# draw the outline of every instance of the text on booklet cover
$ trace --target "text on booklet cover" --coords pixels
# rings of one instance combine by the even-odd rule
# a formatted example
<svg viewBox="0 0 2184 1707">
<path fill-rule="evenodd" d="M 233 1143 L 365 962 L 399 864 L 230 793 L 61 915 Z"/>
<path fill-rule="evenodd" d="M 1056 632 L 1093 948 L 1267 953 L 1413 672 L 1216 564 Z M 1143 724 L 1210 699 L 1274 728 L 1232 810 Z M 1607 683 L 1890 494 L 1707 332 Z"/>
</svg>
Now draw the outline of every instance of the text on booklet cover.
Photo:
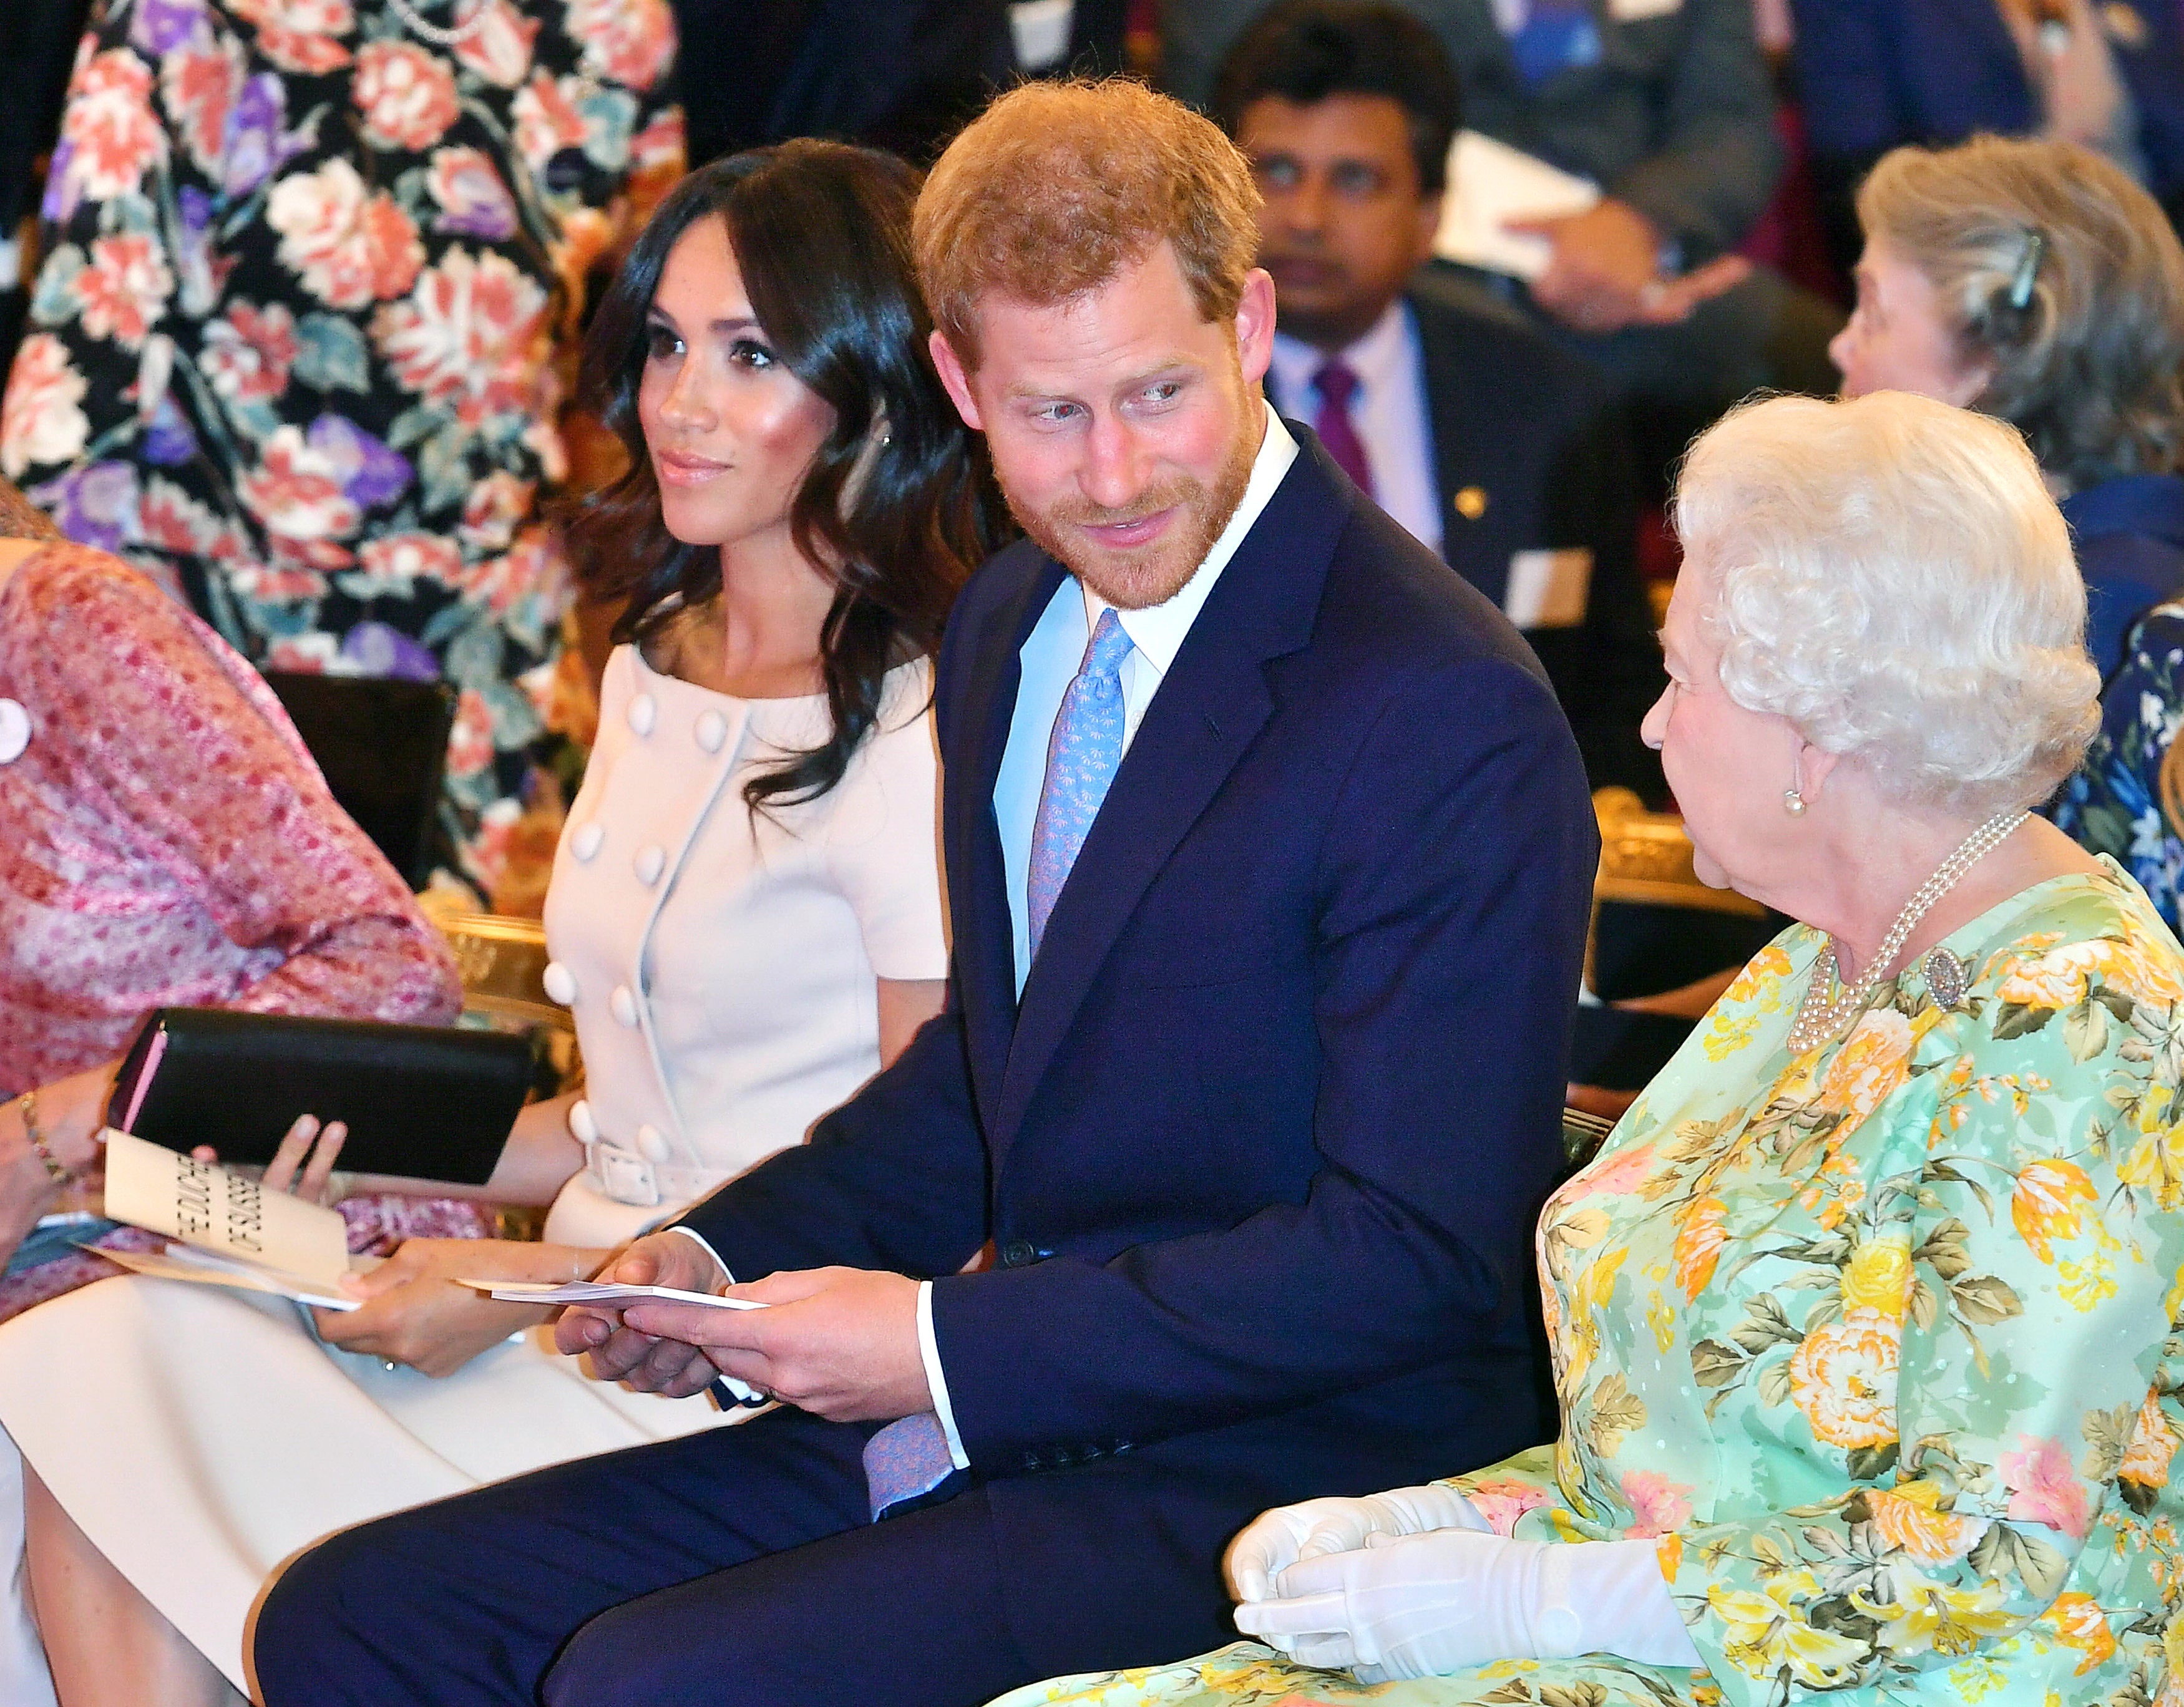
<svg viewBox="0 0 2184 1707">
<path fill-rule="evenodd" d="M 180 1239 L 192 1246 L 301 1279 L 331 1286 L 349 1268 L 345 1226 L 339 1213 L 283 1193 L 266 1191 L 258 1180 L 111 1129 L 106 1134 L 106 1214 L 111 1218 Z"/>
</svg>

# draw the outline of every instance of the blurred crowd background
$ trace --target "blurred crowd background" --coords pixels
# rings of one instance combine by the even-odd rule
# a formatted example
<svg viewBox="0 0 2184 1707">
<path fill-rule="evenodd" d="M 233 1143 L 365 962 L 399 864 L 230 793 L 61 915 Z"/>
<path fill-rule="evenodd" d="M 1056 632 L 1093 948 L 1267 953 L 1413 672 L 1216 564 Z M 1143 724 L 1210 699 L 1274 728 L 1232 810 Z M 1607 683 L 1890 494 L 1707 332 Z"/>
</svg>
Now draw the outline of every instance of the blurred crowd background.
<svg viewBox="0 0 2184 1707">
<path fill-rule="evenodd" d="M 1207 108 L 1234 132 L 1254 113 L 1309 107 L 1310 67 L 1234 64 L 1262 0 L 10 0 L 0 23 L 0 350 L 8 369 L 0 468 L 70 535 L 140 565 L 269 675 L 304 728 L 406 729 L 446 758 L 416 876 L 506 914 L 538 911 L 564 802 L 580 773 L 611 613 L 578 608 L 553 516 L 566 494 L 613 477 L 620 450 L 571 400 L 586 314 L 646 212 L 687 167 L 751 145 L 814 134 L 876 142 L 923 164 L 992 92 L 1025 75 L 1133 75 Z M 1663 803 L 1634 730 L 1657 681 L 1641 587 L 1658 615 L 1676 563 L 1660 507 L 1668 468 L 1689 436 L 1754 386 L 1831 392 L 1828 346 L 1852 302 L 1856 186 L 1887 149 L 1992 132 L 2068 137 L 2107 154 L 2173 211 L 2184 196 L 2184 43 L 2176 8 L 2143 0 L 1402 0 L 1454 72 L 1417 56 L 1406 111 L 1445 104 L 1452 123 L 1599 186 L 1591 209 L 1540 227 L 1553 260 L 1526 277 L 1396 250 L 1399 288 L 1539 333 L 1495 383 L 1551 398 L 1594 386 L 1594 459 L 1540 502 L 1577 509 L 1595 564 L 1589 651 L 1541 643 L 1600 781 Z M 1309 320 L 1318 256 L 1353 241 L 1262 171 L 1288 331 Z M 1418 502 L 1452 563 L 1495 488 L 1451 473 L 1446 444 Z M 311 676 L 378 684 L 365 713 L 315 702 Z M 1596 670 L 1608 677 L 1590 713 L 1568 684 Z M 1438 203 L 1424 162 L 1411 204 Z M 1401 514 L 1398 477 L 1376 495 Z"/>
</svg>

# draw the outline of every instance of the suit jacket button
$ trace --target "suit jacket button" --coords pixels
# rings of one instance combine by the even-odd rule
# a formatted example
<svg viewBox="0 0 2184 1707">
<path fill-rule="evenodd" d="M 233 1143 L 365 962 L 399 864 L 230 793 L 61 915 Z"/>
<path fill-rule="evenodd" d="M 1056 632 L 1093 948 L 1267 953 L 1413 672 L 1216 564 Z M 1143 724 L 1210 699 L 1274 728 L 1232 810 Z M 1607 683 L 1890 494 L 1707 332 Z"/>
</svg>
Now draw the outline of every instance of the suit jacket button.
<svg viewBox="0 0 2184 1707">
<path fill-rule="evenodd" d="M 1027 1241 L 1015 1240 L 1007 1243 L 1001 1249 L 1000 1258 L 1003 1266 L 1014 1267 L 1028 1265 L 1035 1260 L 1037 1253 L 1033 1244 Z"/>
</svg>

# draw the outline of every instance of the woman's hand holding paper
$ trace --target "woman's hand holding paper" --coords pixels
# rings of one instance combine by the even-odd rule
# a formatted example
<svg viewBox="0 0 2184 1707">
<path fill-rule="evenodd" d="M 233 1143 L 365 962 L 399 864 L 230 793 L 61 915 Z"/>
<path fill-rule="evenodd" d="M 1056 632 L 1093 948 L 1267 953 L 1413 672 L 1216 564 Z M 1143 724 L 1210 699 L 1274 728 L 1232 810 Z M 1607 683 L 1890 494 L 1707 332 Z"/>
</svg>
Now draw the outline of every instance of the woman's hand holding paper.
<svg viewBox="0 0 2184 1707">
<path fill-rule="evenodd" d="M 496 1300 L 459 1282 L 465 1277 L 564 1281 L 591 1271 L 608 1254 L 569 1247 L 498 1240 L 410 1239 L 385 1263 L 344 1282 L 344 1288 L 366 1302 L 351 1312 L 315 1311 L 320 1335 L 330 1345 L 415 1367 L 430 1376 L 445 1376 L 514 1333 L 549 1319 L 548 1308 Z"/>
</svg>

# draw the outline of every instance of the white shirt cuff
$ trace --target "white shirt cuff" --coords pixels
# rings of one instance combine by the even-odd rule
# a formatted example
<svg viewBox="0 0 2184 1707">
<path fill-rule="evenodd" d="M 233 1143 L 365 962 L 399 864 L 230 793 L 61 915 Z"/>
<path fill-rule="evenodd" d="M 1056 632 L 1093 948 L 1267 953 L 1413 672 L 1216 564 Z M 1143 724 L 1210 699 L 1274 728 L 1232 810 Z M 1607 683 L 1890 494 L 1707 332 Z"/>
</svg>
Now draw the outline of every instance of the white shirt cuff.
<svg viewBox="0 0 2184 1707">
<path fill-rule="evenodd" d="M 691 1228 L 680 1225 L 673 1225 L 658 1230 L 683 1236 L 699 1245 L 720 1269 L 726 1284 L 735 1285 L 735 1278 L 732 1271 L 708 1241 Z"/>
<path fill-rule="evenodd" d="M 966 1471 L 971 1466 L 957 1431 L 945 1378 L 939 1359 L 932 1321 L 932 1282 L 920 1282 L 917 1310 L 917 1330 L 920 1351 L 934 1412 L 940 1424 L 955 1468 Z"/>
</svg>

